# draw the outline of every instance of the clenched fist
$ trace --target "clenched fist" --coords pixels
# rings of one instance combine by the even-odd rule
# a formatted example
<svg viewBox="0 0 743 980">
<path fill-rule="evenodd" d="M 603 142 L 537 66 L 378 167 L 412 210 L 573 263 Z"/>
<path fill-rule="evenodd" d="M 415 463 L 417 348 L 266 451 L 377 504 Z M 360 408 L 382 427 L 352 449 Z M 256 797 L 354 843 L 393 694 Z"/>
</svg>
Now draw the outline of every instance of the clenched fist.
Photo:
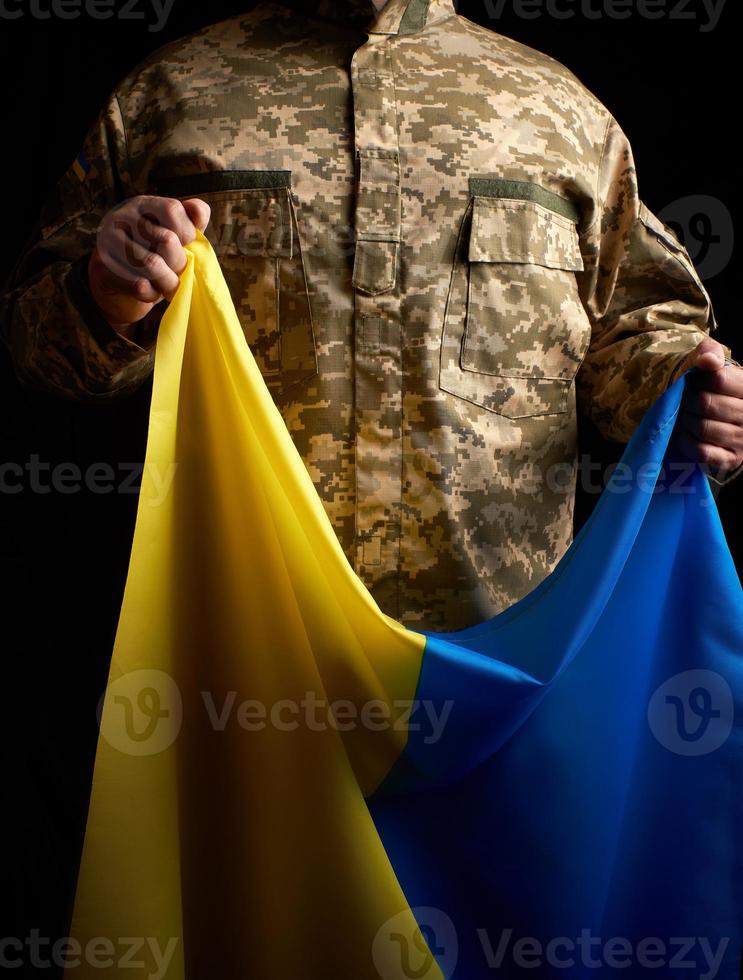
<svg viewBox="0 0 743 980">
<path fill-rule="evenodd" d="M 112 327 L 123 336 L 131 338 L 136 323 L 164 298 L 170 300 L 178 289 L 179 277 L 187 262 L 184 246 L 193 242 L 197 229 L 203 232 L 210 218 L 210 208 L 205 202 L 195 198 L 183 201 L 177 199 L 151 196 L 138 196 L 111 210 L 101 222 L 95 247 L 88 264 L 89 287 L 94 300 Z"/>
<path fill-rule="evenodd" d="M 687 458 L 700 464 L 717 479 L 723 479 L 743 464 L 743 368 L 726 361 L 724 348 L 710 337 L 704 341 L 689 355 L 681 370 L 698 369 L 688 376 L 677 436 L 678 445 Z"/>
</svg>

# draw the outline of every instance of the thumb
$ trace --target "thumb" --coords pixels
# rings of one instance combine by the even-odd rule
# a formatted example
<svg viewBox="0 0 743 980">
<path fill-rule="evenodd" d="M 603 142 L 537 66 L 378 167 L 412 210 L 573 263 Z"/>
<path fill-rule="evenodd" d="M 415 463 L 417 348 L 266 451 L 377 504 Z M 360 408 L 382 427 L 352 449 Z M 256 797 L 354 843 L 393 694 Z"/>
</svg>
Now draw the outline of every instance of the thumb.
<svg viewBox="0 0 743 980">
<path fill-rule="evenodd" d="M 203 232 L 209 222 L 211 215 L 211 207 L 205 202 L 197 198 L 183 200 L 183 207 L 192 223 L 198 230 Z"/>
<path fill-rule="evenodd" d="M 711 338 L 707 338 L 698 345 L 687 357 L 682 366 L 682 373 L 693 368 L 711 372 L 720 370 L 725 366 L 726 350 L 721 344 Z"/>
</svg>

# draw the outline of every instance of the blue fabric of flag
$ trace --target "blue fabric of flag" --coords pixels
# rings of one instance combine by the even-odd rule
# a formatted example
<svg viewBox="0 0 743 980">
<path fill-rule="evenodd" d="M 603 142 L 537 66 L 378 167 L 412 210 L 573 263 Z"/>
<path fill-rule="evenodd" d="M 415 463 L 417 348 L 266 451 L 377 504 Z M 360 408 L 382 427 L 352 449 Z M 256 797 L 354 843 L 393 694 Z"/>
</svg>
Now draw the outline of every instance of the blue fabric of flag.
<svg viewBox="0 0 743 980">
<path fill-rule="evenodd" d="M 416 699 L 446 721 L 440 732 L 412 725 L 406 752 L 369 803 L 377 828 L 426 939 L 445 976 L 471 980 L 496 976 L 571 977 L 739 978 L 743 916 L 743 753 L 741 723 L 743 688 L 743 595 L 706 476 L 673 456 L 670 439 L 685 385 L 684 376 L 660 398 L 643 419 L 592 514 L 554 573 L 526 598 L 489 622 L 457 633 L 429 634 Z"/>
</svg>

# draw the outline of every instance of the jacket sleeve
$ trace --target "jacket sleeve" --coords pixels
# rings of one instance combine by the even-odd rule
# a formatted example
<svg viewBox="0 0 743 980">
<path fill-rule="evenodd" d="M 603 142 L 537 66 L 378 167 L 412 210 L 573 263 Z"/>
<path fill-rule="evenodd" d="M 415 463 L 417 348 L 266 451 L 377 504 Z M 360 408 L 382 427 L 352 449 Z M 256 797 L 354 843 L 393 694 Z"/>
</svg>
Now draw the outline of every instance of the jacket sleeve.
<svg viewBox="0 0 743 980">
<path fill-rule="evenodd" d="M 580 279 L 583 302 L 591 322 L 592 332 L 589 350 L 576 379 L 578 404 L 607 438 L 626 442 L 650 405 L 678 377 L 685 357 L 717 327 L 710 299 L 687 252 L 674 234 L 639 199 L 632 149 L 613 117 L 608 124 L 599 171 L 594 211 L 580 237 L 586 268 Z"/>
<path fill-rule="evenodd" d="M 154 336 L 166 304 L 157 304 L 137 327 L 133 341 L 122 337 L 111 327 L 94 302 L 88 288 L 87 263 L 94 246 L 97 229 L 104 215 L 129 195 L 129 178 L 125 131 L 119 104 L 114 94 L 89 130 L 80 154 L 44 202 L 36 228 L 8 280 L 0 307 L 0 335 L 9 349 L 17 377 L 25 385 L 46 390 L 76 401 L 101 401 L 131 391 L 141 383 L 152 369 Z"/>
</svg>

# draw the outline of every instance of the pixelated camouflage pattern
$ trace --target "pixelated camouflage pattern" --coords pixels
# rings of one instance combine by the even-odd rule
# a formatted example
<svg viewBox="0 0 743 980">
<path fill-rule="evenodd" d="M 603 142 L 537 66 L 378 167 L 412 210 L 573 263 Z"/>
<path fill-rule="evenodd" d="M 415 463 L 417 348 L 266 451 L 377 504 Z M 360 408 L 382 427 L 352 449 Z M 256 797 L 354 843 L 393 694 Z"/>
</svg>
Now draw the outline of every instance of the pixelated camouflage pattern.
<svg viewBox="0 0 743 980">
<path fill-rule="evenodd" d="M 535 203 L 492 199 L 476 196 L 473 200 L 472 224 L 469 237 L 468 262 L 499 262 L 536 265 L 544 268 L 571 271 L 583 271 L 583 265 L 575 225 L 569 220 Z"/>
<path fill-rule="evenodd" d="M 466 293 L 466 309 L 448 316 L 447 323 L 457 334 L 456 348 L 461 347 L 461 368 L 498 377 L 532 377 L 573 380 L 590 340 L 590 326 L 582 309 L 575 276 L 564 273 L 584 270 L 574 222 L 531 202 L 496 200 L 476 196 L 473 200 L 467 257 L 455 262 L 454 274 Z M 499 263 L 499 275 L 493 276 L 493 263 Z M 466 328 L 460 338 L 459 330 L 463 322 Z"/>
<path fill-rule="evenodd" d="M 152 348 L 117 337 L 84 299 L 85 260 L 104 212 L 127 196 L 158 192 L 177 178 L 180 197 L 201 196 L 213 207 L 210 231 L 248 340 L 349 559 L 385 612 L 413 628 L 454 629 L 487 619 L 529 592 L 553 569 L 570 542 L 576 473 L 577 405 L 612 439 L 627 440 L 648 405 L 675 379 L 683 360 L 714 325 L 709 299 L 684 249 L 640 202 L 630 144 L 609 112 L 558 62 L 457 15 L 450 0 L 393 0 L 375 17 L 361 4 L 319 3 L 313 16 L 274 2 L 170 44 L 146 60 L 119 85 L 83 145 L 91 169 L 82 181 L 71 168 L 43 212 L 41 235 L 19 264 L 1 326 L 21 379 L 75 399 L 111 398 L 139 384 L 152 368 Z M 528 200 L 471 193 L 469 179 L 485 178 L 535 190 Z M 290 172 L 289 186 L 233 188 L 240 172 Z M 566 204 L 561 213 L 541 204 L 545 191 Z"/>
</svg>

